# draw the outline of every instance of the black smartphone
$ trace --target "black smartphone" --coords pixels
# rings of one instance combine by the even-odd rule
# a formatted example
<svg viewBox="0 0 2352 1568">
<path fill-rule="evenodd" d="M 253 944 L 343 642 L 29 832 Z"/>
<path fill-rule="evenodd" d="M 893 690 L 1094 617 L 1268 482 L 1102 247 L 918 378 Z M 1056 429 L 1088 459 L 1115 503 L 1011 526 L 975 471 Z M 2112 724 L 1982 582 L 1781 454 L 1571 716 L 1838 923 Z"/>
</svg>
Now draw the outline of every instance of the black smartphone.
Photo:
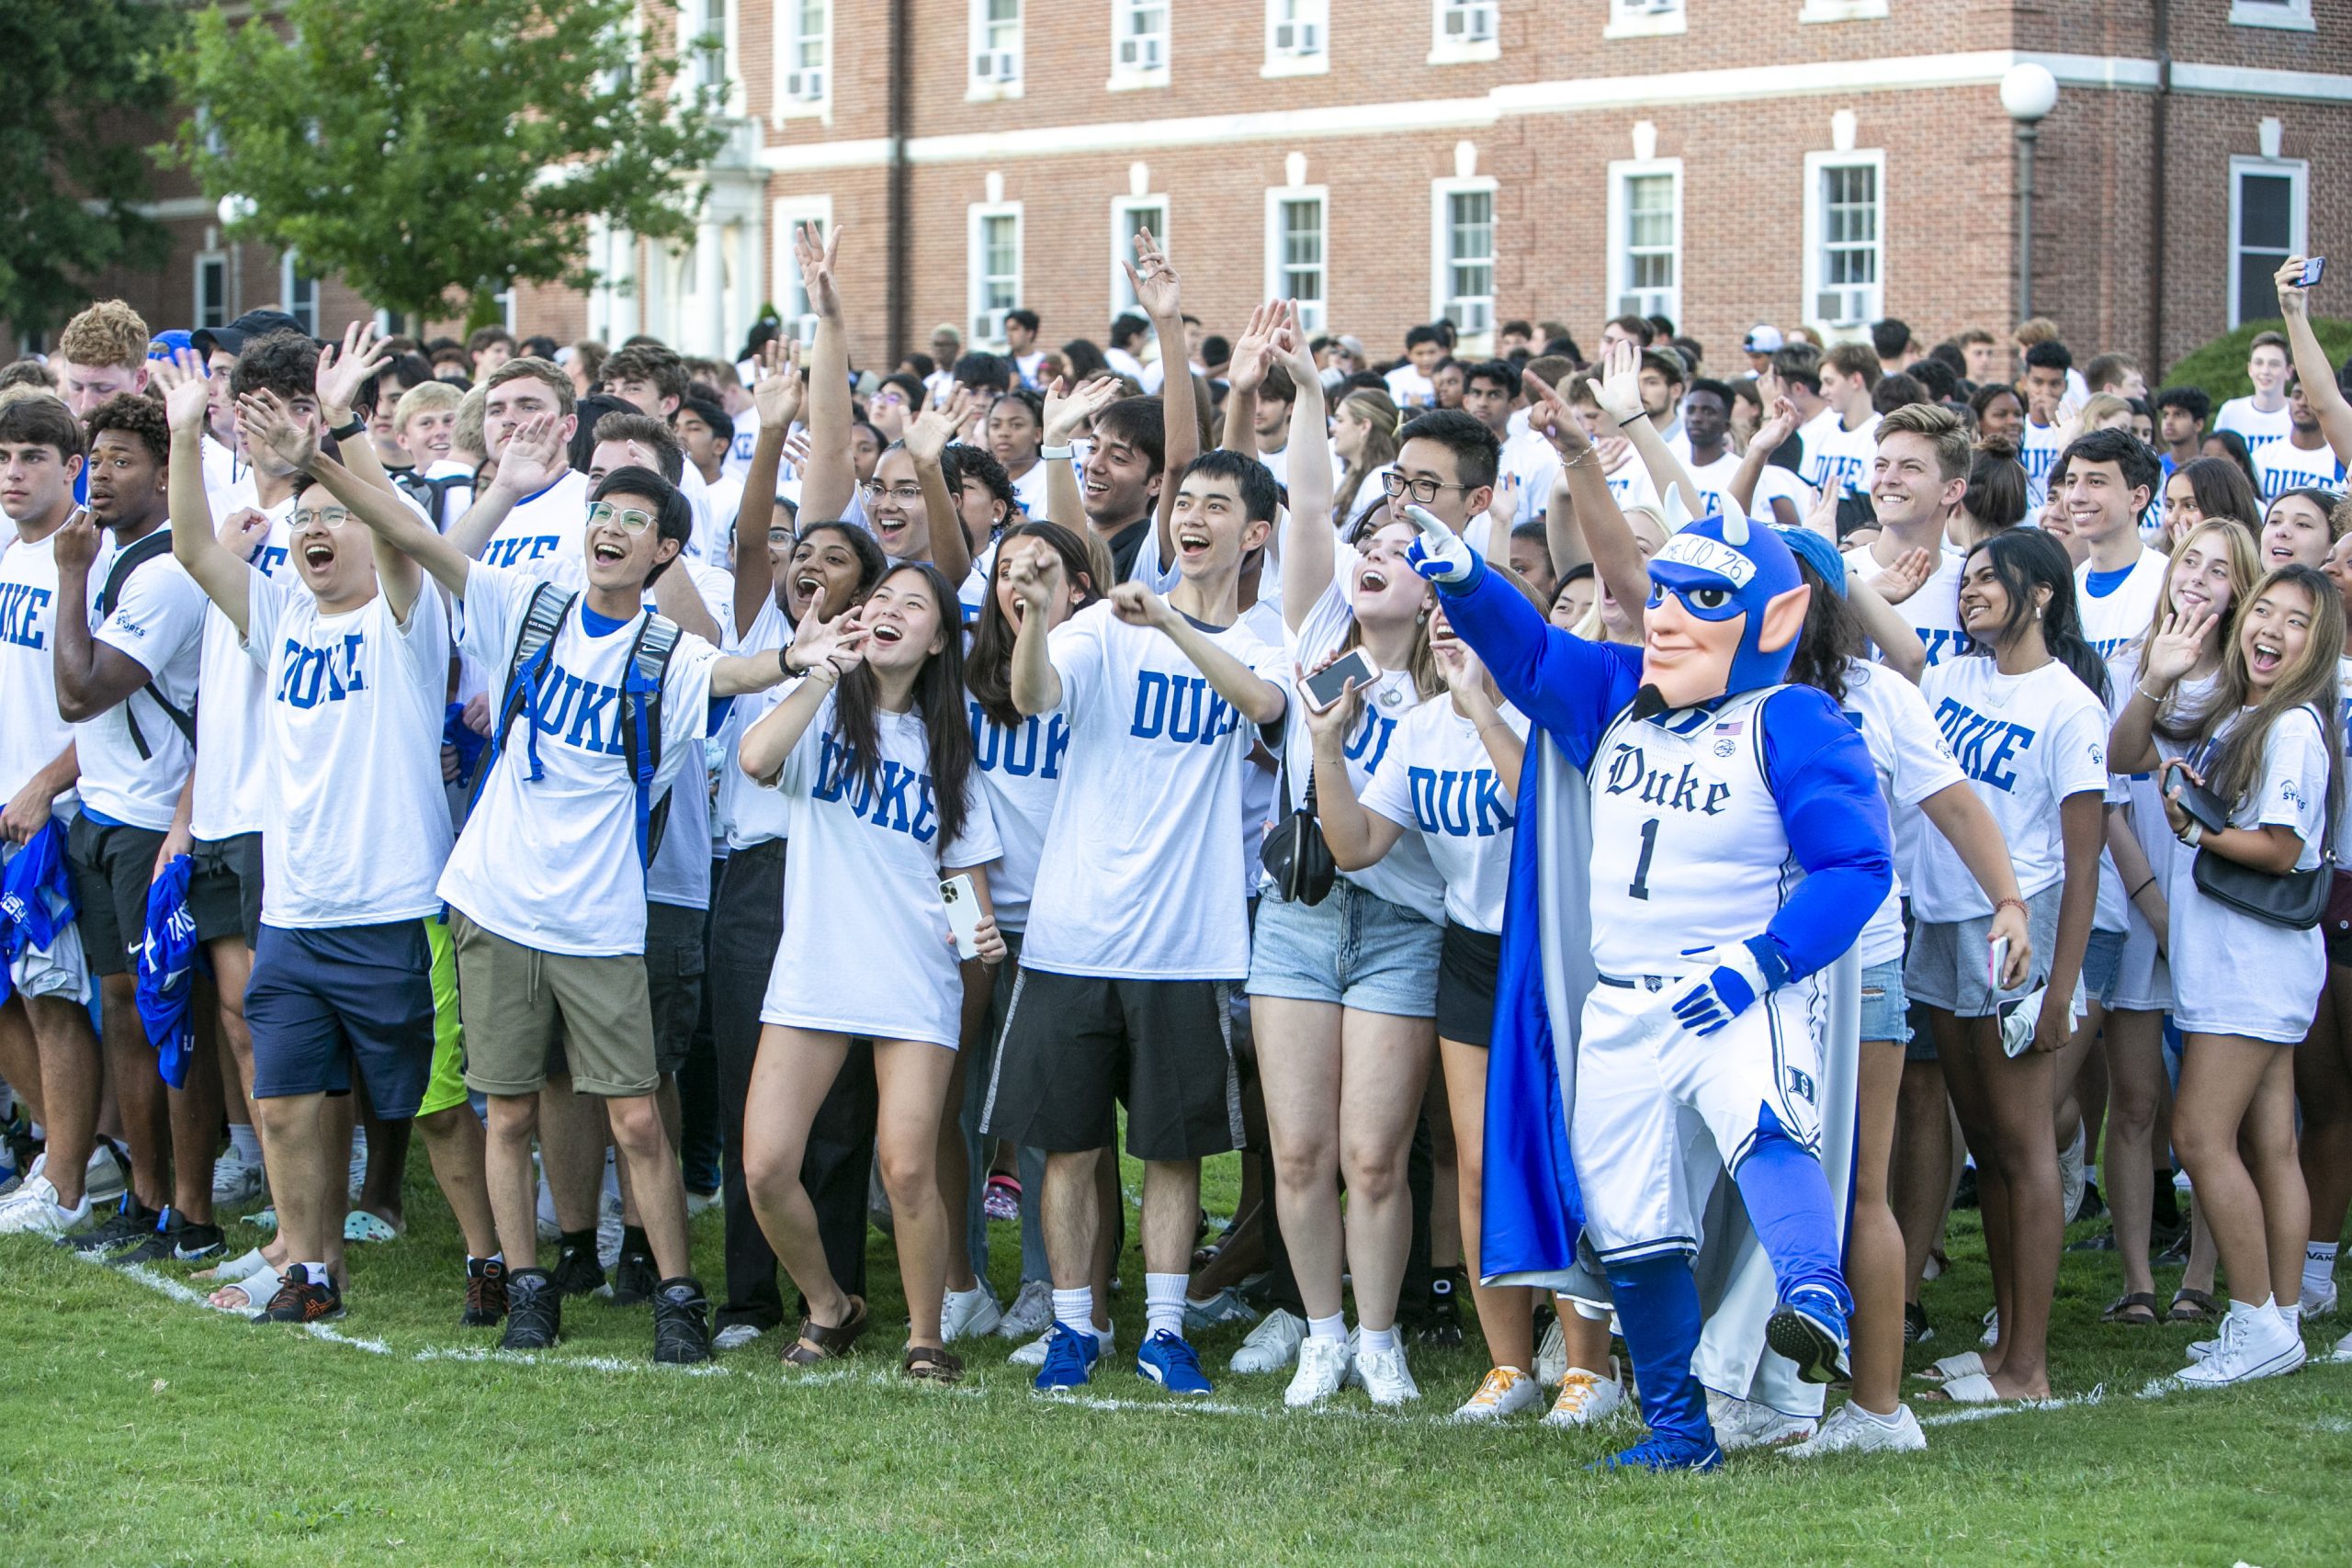
<svg viewBox="0 0 2352 1568">
<path fill-rule="evenodd" d="M 1350 650 L 1305 680 L 1303 689 L 1312 712 L 1326 712 L 1341 699 L 1351 679 L 1362 689 L 1370 685 L 1380 673 L 1364 650 L 1360 648 Z"/>
<path fill-rule="evenodd" d="M 2213 791 L 2192 781 L 2183 773 L 2176 772 L 2173 784 L 2166 785 L 2166 794 L 2171 795 L 2177 790 L 2178 802 L 2189 817 L 2208 831 L 2220 832 L 2228 827 L 2228 807 Z"/>
</svg>

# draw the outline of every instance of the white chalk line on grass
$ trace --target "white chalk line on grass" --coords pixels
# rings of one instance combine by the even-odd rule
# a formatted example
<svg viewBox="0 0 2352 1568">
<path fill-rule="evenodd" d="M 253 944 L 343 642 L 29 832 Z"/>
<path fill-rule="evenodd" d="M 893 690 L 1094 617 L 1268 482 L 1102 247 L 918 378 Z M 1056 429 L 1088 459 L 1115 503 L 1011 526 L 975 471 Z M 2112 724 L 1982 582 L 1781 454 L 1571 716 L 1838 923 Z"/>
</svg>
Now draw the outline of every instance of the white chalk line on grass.
<svg viewBox="0 0 2352 1568">
<path fill-rule="evenodd" d="M 2099 1384 L 2084 1393 L 2044 1400 L 2007 1402 L 1962 1407 L 1917 1416 L 1921 1427 L 1939 1427 L 1979 1421 L 2022 1413 L 2037 1413 L 2102 1404 L 2106 1395 L 2105 1384 Z"/>
</svg>

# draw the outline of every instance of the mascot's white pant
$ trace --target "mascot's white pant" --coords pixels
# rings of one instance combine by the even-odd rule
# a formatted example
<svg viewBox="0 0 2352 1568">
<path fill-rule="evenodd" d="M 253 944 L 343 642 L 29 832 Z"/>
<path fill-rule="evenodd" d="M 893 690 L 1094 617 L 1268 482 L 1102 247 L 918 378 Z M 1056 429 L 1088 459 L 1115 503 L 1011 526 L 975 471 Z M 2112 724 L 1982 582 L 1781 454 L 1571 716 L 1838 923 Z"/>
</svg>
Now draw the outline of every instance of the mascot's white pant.
<svg viewBox="0 0 2352 1568">
<path fill-rule="evenodd" d="M 1604 978 L 1586 998 L 1577 1054 L 1571 1141 L 1589 1242 L 1604 1264 L 1698 1249 L 1713 1175 L 1737 1168 L 1758 1134 L 1768 1109 L 1792 1141 L 1818 1151 L 1821 1080 L 1817 1043 L 1808 1018 L 1806 987 L 1791 987 L 1760 999 L 1717 1033 L 1702 1038 L 1684 1029 L 1661 1004 L 1671 982 L 1654 990 L 1645 980 L 1627 987 Z M 1721 1162 L 1689 1157 L 1710 1138 Z"/>
</svg>

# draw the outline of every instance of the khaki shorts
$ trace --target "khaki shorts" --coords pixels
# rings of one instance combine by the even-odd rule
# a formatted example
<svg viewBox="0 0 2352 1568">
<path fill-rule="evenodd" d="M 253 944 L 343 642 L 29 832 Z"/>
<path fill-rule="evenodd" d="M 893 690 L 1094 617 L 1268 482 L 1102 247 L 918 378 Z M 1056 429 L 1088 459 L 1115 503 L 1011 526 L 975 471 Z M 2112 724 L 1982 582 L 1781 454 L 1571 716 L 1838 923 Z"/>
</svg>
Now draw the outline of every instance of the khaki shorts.
<svg viewBox="0 0 2352 1568">
<path fill-rule="evenodd" d="M 575 1091 L 609 1097 L 650 1095 L 657 1084 L 646 965 L 640 954 L 584 957 L 544 953 L 497 936 L 453 908 L 451 915 L 458 976 L 468 1088 L 487 1095 L 511 1097 L 535 1094 L 545 1084 L 550 1047 L 563 1040 Z"/>
</svg>

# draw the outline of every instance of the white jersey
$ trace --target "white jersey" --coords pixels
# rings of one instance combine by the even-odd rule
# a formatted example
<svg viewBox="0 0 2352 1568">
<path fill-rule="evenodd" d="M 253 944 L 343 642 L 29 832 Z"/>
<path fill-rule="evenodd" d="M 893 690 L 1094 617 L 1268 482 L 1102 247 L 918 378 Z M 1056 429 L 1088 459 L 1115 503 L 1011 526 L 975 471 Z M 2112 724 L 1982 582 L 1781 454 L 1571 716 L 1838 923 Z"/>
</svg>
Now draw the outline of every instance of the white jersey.
<svg viewBox="0 0 2352 1568">
<path fill-rule="evenodd" d="M 169 830 L 193 761 L 193 746 L 143 688 L 96 716 L 74 725 L 83 809 L 106 819 L 158 831 Z M 119 649 L 147 669 L 156 692 L 183 714 L 196 707 L 203 630 L 209 600 L 168 551 L 135 569 L 124 581 L 118 601 L 93 633 L 96 639 Z M 105 579 L 94 572 L 90 582 L 94 601 Z M 131 731 L 133 723 L 147 750 L 143 757 Z"/>
<path fill-rule="evenodd" d="M 1968 653 L 1974 644 L 1960 625 L 1958 594 L 1964 570 L 1965 555 L 1941 543 L 1938 566 L 1927 581 L 1893 609 L 1918 634 L 1929 668 Z M 1849 567 L 1859 569 L 1866 578 L 1882 570 L 1871 546 L 1863 545 L 1846 551 L 1843 558 Z"/>
<path fill-rule="evenodd" d="M 878 755 L 870 777 L 835 731 L 837 696 L 829 693 L 781 770 L 775 787 L 790 803 L 792 848 L 786 865 L 784 931 L 762 1008 L 762 1021 L 882 1040 L 919 1040 L 953 1049 L 958 1044 L 963 987 L 939 884 L 946 874 L 997 860 L 1001 851 L 989 806 L 977 778 L 967 778 L 960 830 L 953 840 L 942 840 L 924 727 L 920 715 L 876 712 Z"/>
<path fill-rule="evenodd" d="M 2306 450 L 2295 446 L 2290 438 L 2267 444 L 2252 454 L 2262 499 L 2267 502 L 2297 488 L 2313 488 L 2341 492 L 2345 487 L 2346 469 L 2331 447 L 2324 443 L 2315 449 Z"/>
<path fill-rule="evenodd" d="M 2076 600 L 2084 636 L 2103 661 L 2148 631 L 2160 602 L 2169 568 L 2166 555 L 2143 547 L 2130 566 L 2113 572 L 2095 571 L 2088 560 L 2075 570 Z"/>
<path fill-rule="evenodd" d="M 250 658 L 235 626 L 220 608 L 208 603 L 203 631 L 190 832 L 197 840 L 212 842 L 263 830 L 265 811 L 263 712 L 266 697 L 266 672 Z M 250 472 L 241 483 L 209 499 L 216 527 L 242 507 L 264 511 L 270 526 L 245 559 L 252 570 L 271 581 L 288 577 L 289 520 L 296 498 L 292 493 L 275 506 L 261 509 Z M 368 548 L 365 533 L 347 542 Z M 359 525 L 346 524 L 345 534 Z"/>
<path fill-rule="evenodd" d="M 1674 971 L 1679 949 L 1735 948 L 1758 933 L 1796 878 L 1778 802 L 1767 783 L 1759 709 L 1774 687 L 1734 695 L 1714 710 L 1687 708 L 1636 721 L 1630 707 L 1612 720 L 1596 748 L 1587 773 L 1592 800 L 1589 916 L 1593 960 L 1602 975 L 1624 977 Z"/>
<path fill-rule="evenodd" d="M 975 748 L 975 768 L 989 802 L 1002 855 L 990 873 L 991 901 L 1000 928 L 1007 932 L 1024 932 L 1045 840 L 1059 791 L 1071 732 L 1061 712 L 1023 717 L 1017 728 L 1009 729 L 990 718 L 974 699 L 967 699 Z"/>
<path fill-rule="evenodd" d="M 1994 818 L 2008 846 L 2021 896 L 2028 899 L 2062 881 L 2065 868 L 2060 808 L 2065 798 L 2089 791 L 2106 796 L 2107 712 L 2098 698 L 2065 665 L 2054 659 L 2024 675 L 2003 675 L 1989 655 L 1952 660 L 1926 671 L 1922 693 L 1960 767 Z M 1938 834 L 1923 835 L 1910 891 L 1916 919 L 1948 923 L 1989 916 L 1992 905 L 1950 844 Z"/>
<path fill-rule="evenodd" d="M 2048 498 L 2050 479 L 2057 459 L 2063 449 L 2059 437 L 2059 427 L 2036 424 L 2029 415 L 2020 433 L 2018 459 L 2026 470 L 2028 485 L 2027 518 L 2038 520 Z"/>
<path fill-rule="evenodd" d="M 557 560 L 569 560 L 576 566 L 583 558 L 585 522 L 591 488 L 584 474 L 570 469 L 546 488 L 518 501 L 491 536 L 479 558 L 484 564 L 503 569 L 519 568 L 541 577 L 549 577 Z"/>
<path fill-rule="evenodd" d="M 453 840 L 439 758 L 449 652 L 446 618 L 432 585 L 424 585 L 402 626 L 380 592 L 357 609 L 325 616 L 309 589 L 248 566 L 245 657 L 261 675 L 265 697 L 257 741 L 264 862 L 262 923 L 279 928 L 352 927 L 424 918 L 440 910 L 436 886 Z"/>
<path fill-rule="evenodd" d="M 1880 416 L 1873 412 L 1850 430 L 1845 427 L 1840 417 L 1833 412 L 1808 426 L 1801 478 L 1816 491 L 1835 490 L 1843 496 L 1868 493 L 1875 457 Z"/>
<path fill-rule="evenodd" d="M 574 603 L 554 640 L 537 705 L 510 726 L 438 886 L 443 899 L 483 927 L 516 943 L 546 952 L 589 957 L 642 953 L 646 899 L 636 834 L 636 788 L 627 770 L 619 694 L 642 615 L 596 637 L 583 626 L 584 603 Z M 503 682 L 537 579 L 526 570 L 473 565 L 462 601 L 462 650 Z M 698 637 L 684 634 L 670 659 L 662 691 L 662 729 L 652 797 L 668 789 L 704 733 L 716 649 Z M 531 779 L 535 749 L 542 776 Z M 493 693 L 493 723 L 503 694 Z"/>
<path fill-rule="evenodd" d="M 1060 794 L 1047 829 L 1030 908 L 1023 964 L 1043 971 L 1105 978 L 1238 980 L 1249 971 L 1249 932 L 1242 850 L 1243 775 L 1258 728 L 1245 724 L 1164 633 L 1119 622 L 1100 602 L 1079 611 L 1049 635 L 1048 652 L 1061 683 L 1069 735 Z M 1243 626 L 1197 628 L 1262 677 L 1287 690 L 1288 658 Z"/>
<path fill-rule="evenodd" d="M 2269 444 L 2286 440 L 2291 429 L 2290 412 L 2284 400 L 2276 410 L 2263 411 L 2256 407 L 2253 396 L 2226 400 L 2215 417 L 2213 428 L 2218 431 L 2233 431 L 2244 439 L 2250 451 L 2258 451 Z"/>
<path fill-rule="evenodd" d="M 1860 964 L 1867 966 L 1901 959 L 1905 945 L 1900 902 L 1923 838 L 1937 831 L 1917 807 L 1928 797 L 1966 780 L 1917 687 L 1879 665 L 1858 660 L 1848 662 L 1844 709 L 1867 743 L 1894 836 L 1897 878 L 1883 906 L 1873 914 L 1858 940 Z"/>
<path fill-rule="evenodd" d="M 1457 711 L 1449 696 L 1421 703 L 1397 725 L 1385 766 L 1370 777 L 1362 793 L 1362 805 L 1417 835 L 1444 886 L 1443 909 L 1447 923 L 1488 934 L 1498 934 L 1506 908 L 1516 807 L 1514 793 L 1504 784 L 1476 726 Z M 1502 720 L 1524 742 L 1530 724 L 1518 711 L 1505 705 L 1498 710 Z"/>
<path fill-rule="evenodd" d="M 37 544 L 17 538 L 0 550 L 0 801 L 12 797 L 74 740 L 74 727 L 59 715 L 54 679 L 58 576 L 53 558 L 54 530 Z M 101 555 L 89 572 L 93 593 L 104 581 L 111 553 L 102 544 Z M 54 808 L 62 810 L 74 804 L 77 795 L 71 788 L 55 798 Z M 76 606 L 72 613 L 87 616 L 87 606 Z"/>
</svg>

